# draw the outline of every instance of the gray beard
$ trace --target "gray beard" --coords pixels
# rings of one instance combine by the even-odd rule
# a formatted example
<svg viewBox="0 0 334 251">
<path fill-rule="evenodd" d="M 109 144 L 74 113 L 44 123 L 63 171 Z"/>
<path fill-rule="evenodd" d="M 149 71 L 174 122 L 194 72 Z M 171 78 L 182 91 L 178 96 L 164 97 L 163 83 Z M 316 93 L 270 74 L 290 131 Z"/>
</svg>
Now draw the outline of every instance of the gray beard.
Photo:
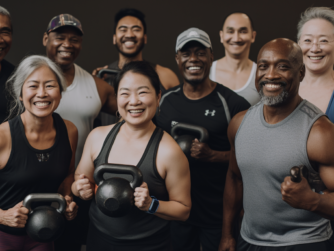
<svg viewBox="0 0 334 251">
<path fill-rule="evenodd" d="M 263 87 L 260 88 L 259 94 L 264 105 L 270 106 L 274 106 L 278 105 L 282 103 L 287 99 L 289 95 L 287 91 L 285 91 L 285 90 L 278 95 L 276 96 L 265 96 L 263 92 Z"/>
</svg>

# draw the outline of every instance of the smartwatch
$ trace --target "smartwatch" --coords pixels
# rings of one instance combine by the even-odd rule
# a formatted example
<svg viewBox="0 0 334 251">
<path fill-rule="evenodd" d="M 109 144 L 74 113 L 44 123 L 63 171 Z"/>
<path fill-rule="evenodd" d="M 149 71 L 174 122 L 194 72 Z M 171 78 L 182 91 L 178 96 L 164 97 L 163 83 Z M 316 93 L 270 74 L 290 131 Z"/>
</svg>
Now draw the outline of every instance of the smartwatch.
<svg viewBox="0 0 334 251">
<path fill-rule="evenodd" d="M 152 214 L 154 214 L 157 210 L 159 206 L 159 200 L 153 196 L 151 196 L 152 200 L 151 204 L 147 212 L 147 213 Z"/>
</svg>

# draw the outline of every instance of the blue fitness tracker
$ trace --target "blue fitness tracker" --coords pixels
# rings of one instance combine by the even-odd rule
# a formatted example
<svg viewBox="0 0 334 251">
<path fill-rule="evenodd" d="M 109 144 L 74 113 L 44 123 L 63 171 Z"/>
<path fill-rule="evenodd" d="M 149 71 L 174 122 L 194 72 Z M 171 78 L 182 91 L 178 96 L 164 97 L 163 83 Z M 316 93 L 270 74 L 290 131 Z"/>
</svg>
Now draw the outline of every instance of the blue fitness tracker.
<svg viewBox="0 0 334 251">
<path fill-rule="evenodd" d="M 153 196 L 151 196 L 152 200 L 151 204 L 147 212 L 147 213 L 152 214 L 154 214 L 157 210 L 159 206 L 159 200 L 157 199 Z"/>
</svg>

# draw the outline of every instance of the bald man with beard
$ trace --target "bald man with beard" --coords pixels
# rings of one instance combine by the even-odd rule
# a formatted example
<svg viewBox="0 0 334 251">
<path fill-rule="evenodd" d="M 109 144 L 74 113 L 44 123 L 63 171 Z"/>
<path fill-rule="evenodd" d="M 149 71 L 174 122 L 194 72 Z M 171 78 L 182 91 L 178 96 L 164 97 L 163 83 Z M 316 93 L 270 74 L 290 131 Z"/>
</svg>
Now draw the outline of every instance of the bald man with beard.
<svg viewBox="0 0 334 251">
<path fill-rule="evenodd" d="M 224 195 L 223 223 L 222 236 L 219 251 L 232 251 L 284 251 L 333 250 L 334 239 L 329 219 L 334 219 L 334 156 L 332 152 L 334 145 L 334 126 L 322 112 L 317 107 L 300 97 L 298 93 L 300 83 L 303 79 L 305 74 L 302 51 L 296 43 L 288 39 L 276 39 L 263 46 L 259 53 L 257 61 L 256 87 L 260 94 L 262 100 L 247 111 L 241 112 L 231 120 L 228 130 L 228 135 L 231 146 L 231 154 Z M 313 180 L 303 177 L 300 183 L 293 182 L 289 176 L 292 166 L 302 166 L 307 169 Z M 243 206 L 245 212 L 241 228 L 241 232 L 237 242 L 232 236 L 233 221 L 239 213 Z M 319 179 L 327 189 L 323 191 L 312 190 L 314 180 Z"/>
</svg>

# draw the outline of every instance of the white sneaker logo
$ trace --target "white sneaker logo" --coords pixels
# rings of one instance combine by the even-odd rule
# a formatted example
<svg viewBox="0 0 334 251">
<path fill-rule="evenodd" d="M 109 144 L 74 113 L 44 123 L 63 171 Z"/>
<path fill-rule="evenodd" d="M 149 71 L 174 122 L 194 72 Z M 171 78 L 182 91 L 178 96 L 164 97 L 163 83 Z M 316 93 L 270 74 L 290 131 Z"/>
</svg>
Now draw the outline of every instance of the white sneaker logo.
<svg viewBox="0 0 334 251">
<path fill-rule="evenodd" d="M 217 111 L 214 110 L 210 112 L 211 111 L 207 110 L 205 112 L 205 116 L 209 116 L 207 115 L 211 114 L 211 116 L 215 116 L 215 112 Z"/>
</svg>

